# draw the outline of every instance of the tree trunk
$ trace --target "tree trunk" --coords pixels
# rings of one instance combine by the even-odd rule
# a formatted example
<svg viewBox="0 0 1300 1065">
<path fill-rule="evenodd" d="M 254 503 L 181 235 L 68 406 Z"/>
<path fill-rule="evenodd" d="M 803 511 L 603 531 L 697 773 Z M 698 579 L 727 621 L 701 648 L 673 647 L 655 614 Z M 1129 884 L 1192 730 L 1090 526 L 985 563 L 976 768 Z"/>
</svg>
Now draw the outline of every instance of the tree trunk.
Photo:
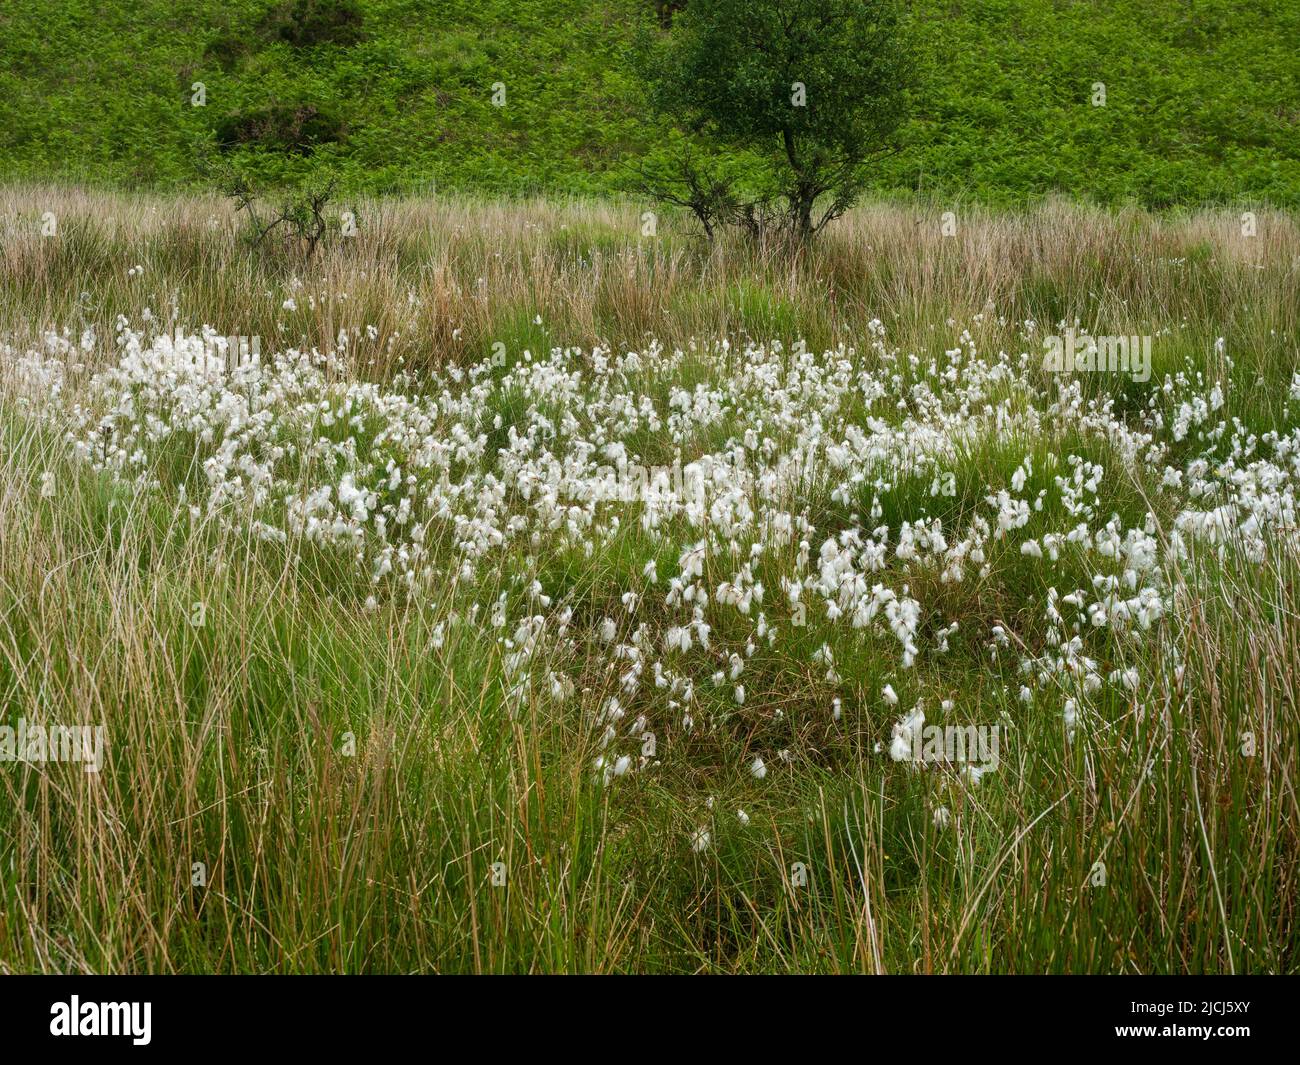
<svg viewBox="0 0 1300 1065">
<path fill-rule="evenodd" d="M 801 244 L 806 244 L 811 241 L 814 233 L 812 217 L 815 195 L 805 187 L 800 187 L 797 191 L 796 212 L 796 234 Z"/>
<path fill-rule="evenodd" d="M 794 232 L 801 244 L 809 243 L 813 235 L 812 212 L 816 194 L 801 164 L 800 157 L 792 130 L 788 126 L 782 130 L 782 139 L 787 158 L 794 175 L 794 184 L 790 196 L 790 214 Z"/>
</svg>

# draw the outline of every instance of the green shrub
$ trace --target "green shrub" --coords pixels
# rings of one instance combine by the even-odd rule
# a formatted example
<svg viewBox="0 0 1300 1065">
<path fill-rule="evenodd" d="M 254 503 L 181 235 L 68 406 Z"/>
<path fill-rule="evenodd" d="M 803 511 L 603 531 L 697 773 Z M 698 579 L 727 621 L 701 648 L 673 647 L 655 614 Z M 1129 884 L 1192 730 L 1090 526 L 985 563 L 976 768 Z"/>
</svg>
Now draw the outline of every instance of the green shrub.
<svg viewBox="0 0 1300 1065">
<path fill-rule="evenodd" d="M 243 146 L 255 146 L 262 149 L 292 154 L 307 154 L 323 143 L 339 143 L 345 139 L 344 123 L 335 116 L 311 104 L 290 104 L 274 103 L 265 107 L 236 112 L 226 116 L 217 124 L 216 135 L 218 146 L 227 151 Z"/>
<path fill-rule="evenodd" d="M 264 22 L 265 27 L 280 40 L 295 48 L 311 48 L 323 45 L 350 46 L 359 43 L 362 38 L 363 15 L 354 0 L 290 0 L 271 9 Z"/>
</svg>

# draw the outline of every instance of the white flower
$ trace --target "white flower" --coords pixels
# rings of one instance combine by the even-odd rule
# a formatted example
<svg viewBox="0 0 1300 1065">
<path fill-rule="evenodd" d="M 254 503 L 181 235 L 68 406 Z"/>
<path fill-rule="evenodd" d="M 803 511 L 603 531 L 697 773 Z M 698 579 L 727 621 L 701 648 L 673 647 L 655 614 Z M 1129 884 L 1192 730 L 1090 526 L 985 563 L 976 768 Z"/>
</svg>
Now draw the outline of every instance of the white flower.
<svg viewBox="0 0 1300 1065">
<path fill-rule="evenodd" d="M 737 817 L 741 825 L 744 826 L 748 825 L 750 821 L 749 815 L 742 809 L 737 809 Z"/>
<path fill-rule="evenodd" d="M 1067 698 L 1064 705 L 1063 714 L 1063 718 L 1068 739 L 1072 739 L 1077 726 L 1078 717 L 1076 701 L 1072 698 Z"/>
<path fill-rule="evenodd" d="M 750 771 L 753 777 L 760 780 L 764 778 L 767 774 L 767 768 L 761 757 L 756 757 L 750 767 Z"/>
<path fill-rule="evenodd" d="M 893 726 L 889 751 L 891 759 L 895 761 L 913 760 L 913 746 L 921 734 L 925 721 L 925 715 L 922 705 L 919 701 L 910 712 Z"/>
</svg>

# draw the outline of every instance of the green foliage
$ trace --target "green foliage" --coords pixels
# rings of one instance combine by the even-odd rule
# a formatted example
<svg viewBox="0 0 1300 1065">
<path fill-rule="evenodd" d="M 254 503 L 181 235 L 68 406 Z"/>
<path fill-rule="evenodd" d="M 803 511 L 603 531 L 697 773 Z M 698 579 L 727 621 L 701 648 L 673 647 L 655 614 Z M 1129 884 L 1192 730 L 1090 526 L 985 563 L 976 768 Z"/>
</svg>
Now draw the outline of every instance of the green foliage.
<svg viewBox="0 0 1300 1065">
<path fill-rule="evenodd" d="M 686 128 L 765 156 L 773 162 L 789 229 L 805 240 L 853 204 L 863 187 L 865 160 L 885 149 L 903 120 L 912 63 L 892 0 L 812 0 L 793 8 L 777 0 L 696 0 L 677 19 L 667 44 L 651 62 L 651 97 L 657 107 Z M 815 201 L 829 193 L 831 200 L 819 219 L 813 217 Z"/>
<path fill-rule="evenodd" d="M 267 14 L 264 24 L 280 40 L 296 48 L 307 48 L 328 44 L 342 46 L 354 45 L 362 39 L 362 14 L 354 0 L 292 0 L 279 6 Z"/>
<path fill-rule="evenodd" d="M 690 10 L 639 0 L 448 0 L 433 6 L 419 0 L 222 0 L 197 0 L 182 12 L 161 0 L 26 0 L 0 10 L 0 179 L 84 179 L 123 186 L 177 187 L 202 181 L 196 159 L 246 122 L 309 106 L 347 136 L 253 137 L 227 150 L 265 182 L 293 182 L 322 164 L 337 170 L 344 190 L 375 192 L 451 189 L 520 194 L 541 188 L 576 193 L 607 192 L 627 185 L 627 169 L 664 150 L 668 125 L 647 106 L 633 60 L 638 35 L 661 37 L 681 30 Z M 1044 0 L 919 0 L 908 7 L 920 81 L 925 87 L 900 134 L 906 149 L 874 163 L 868 187 L 1011 204 L 1056 191 L 1156 207 L 1210 201 L 1300 203 L 1300 5 L 1252 0 L 1119 0 L 1106 4 Z M 757 190 L 768 178 L 749 152 L 729 160 Z M 491 85 L 506 84 L 507 106 L 493 107 Z M 206 86 L 206 106 L 190 103 L 196 81 Z M 1105 106 L 1093 106 L 1094 83 L 1105 84 Z M 813 106 L 820 90 L 805 76 Z"/>
<path fill-rule="evenodd" d="M 329 230 L 332 220 L 328 214 L 337 184 L 332 177 L 323 174 L 307 179 L 298 188 L 283 190 L 278 210 L 273 210 L 261 203 L 258 191 L 245 177 L 235 172 L 227 172 L 219 182 L 219 190 L 232 199 L 236 212 L 244 216 L 246 228 L 245 237 L 254 249 L 270 250 L 269 237 L 279 237 L 279 249 L 290 256 L 310 260 Z"/>
<path fill-rule="evenodd" d="M 712 244 L 719 226 L 731 224 L 744 226 L 749 219 L 758 217 L 768 201 L 763 195 L 749 195 L 743 190 L 753 186 L 756 170 L 745 166 L 746 159 L 735 154 L 703 148 L 679 130 L 673 130 L 635 166 L 632 187 L 661 203 L 688 209 L 699 224 L 706 238 Z"/>
<path fill-rule="evenodd" d="M 337 143 L 345 138 L 343 124 L 335 117 L 310 104 L 289 105 L 276 102 L 267 106 L 224 116 L 217 124 L 215 131 L 216 142 L 222 150 L 228 151 L 247 145 L 273 152 L 305 154 L 326 143 Z"/>
</svg>

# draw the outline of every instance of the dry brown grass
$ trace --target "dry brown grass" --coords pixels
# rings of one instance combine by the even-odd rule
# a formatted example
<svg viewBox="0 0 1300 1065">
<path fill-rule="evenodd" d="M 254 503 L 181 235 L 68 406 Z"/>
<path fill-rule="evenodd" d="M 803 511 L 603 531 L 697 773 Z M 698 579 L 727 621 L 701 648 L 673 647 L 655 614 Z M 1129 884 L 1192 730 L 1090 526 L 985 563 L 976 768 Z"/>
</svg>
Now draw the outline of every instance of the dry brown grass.
<svg viewBox="0 0 1300 1065">
<path fill-rule="evenodd" d="M 1162 217 L 1138 211 L 1108 211 L 1053 201 L 1019 214 L 956 206 L 957 235 L 941 235 L 942 204 L 869 204 L 834 225 L 812 250 L 799 255 L 729 237 L 711 250 L 702 244 L 685 217 L 665 216 L 655 237 L 640 236 L 645 203 L 631 201 L 396 199 L 338 204 L 357 214 L 359 231 L 352 239 L 333 233 L 323 252 L 310 264 L 282 251 L 251 253 L 228 203 L 213 196 L 166 197 L 65 188 L 0 188 L 0 256 L 6 281 L 0 300 L 0 330 L 15 335 L 95 323 L 104 337 L 119 312 L 137 320 L 147 306 L 162 323 L 295 343 L 331 348 L 339 331 L 375 326 L 378 341 L 363 341 L 377 369 L 482 358 L 497 340 L 512 348 L 557 344 L 639 346 L 652 336 L 669 345 L 715 336 L 805 339 L 816 347 L 856 341 L 871 318 L 881 318 L 902 345 L 930 343 L 929 332 L 949 317 L 968 325 L 976 315 L 1048 323 L 1077 318 L 1097 332 L 1144 333 L 1186 320 L 1203 336 L 1232 333 L 1239 343 L 1265 350 L 1300 321 L 1300 224 L 1286 212 L 1260 214 L 1255 237 L 1243 237 L 1240 216 L 1214 210 Z M 50 211 L 58 222 L 57 238 L 41 236 L 41 218 Z M 1010 344 L 1013 331 L 993 329 L 989 341 Z M 289 295 L 299 303 L 296 313 L 281 309 Z"/>
</svg>

